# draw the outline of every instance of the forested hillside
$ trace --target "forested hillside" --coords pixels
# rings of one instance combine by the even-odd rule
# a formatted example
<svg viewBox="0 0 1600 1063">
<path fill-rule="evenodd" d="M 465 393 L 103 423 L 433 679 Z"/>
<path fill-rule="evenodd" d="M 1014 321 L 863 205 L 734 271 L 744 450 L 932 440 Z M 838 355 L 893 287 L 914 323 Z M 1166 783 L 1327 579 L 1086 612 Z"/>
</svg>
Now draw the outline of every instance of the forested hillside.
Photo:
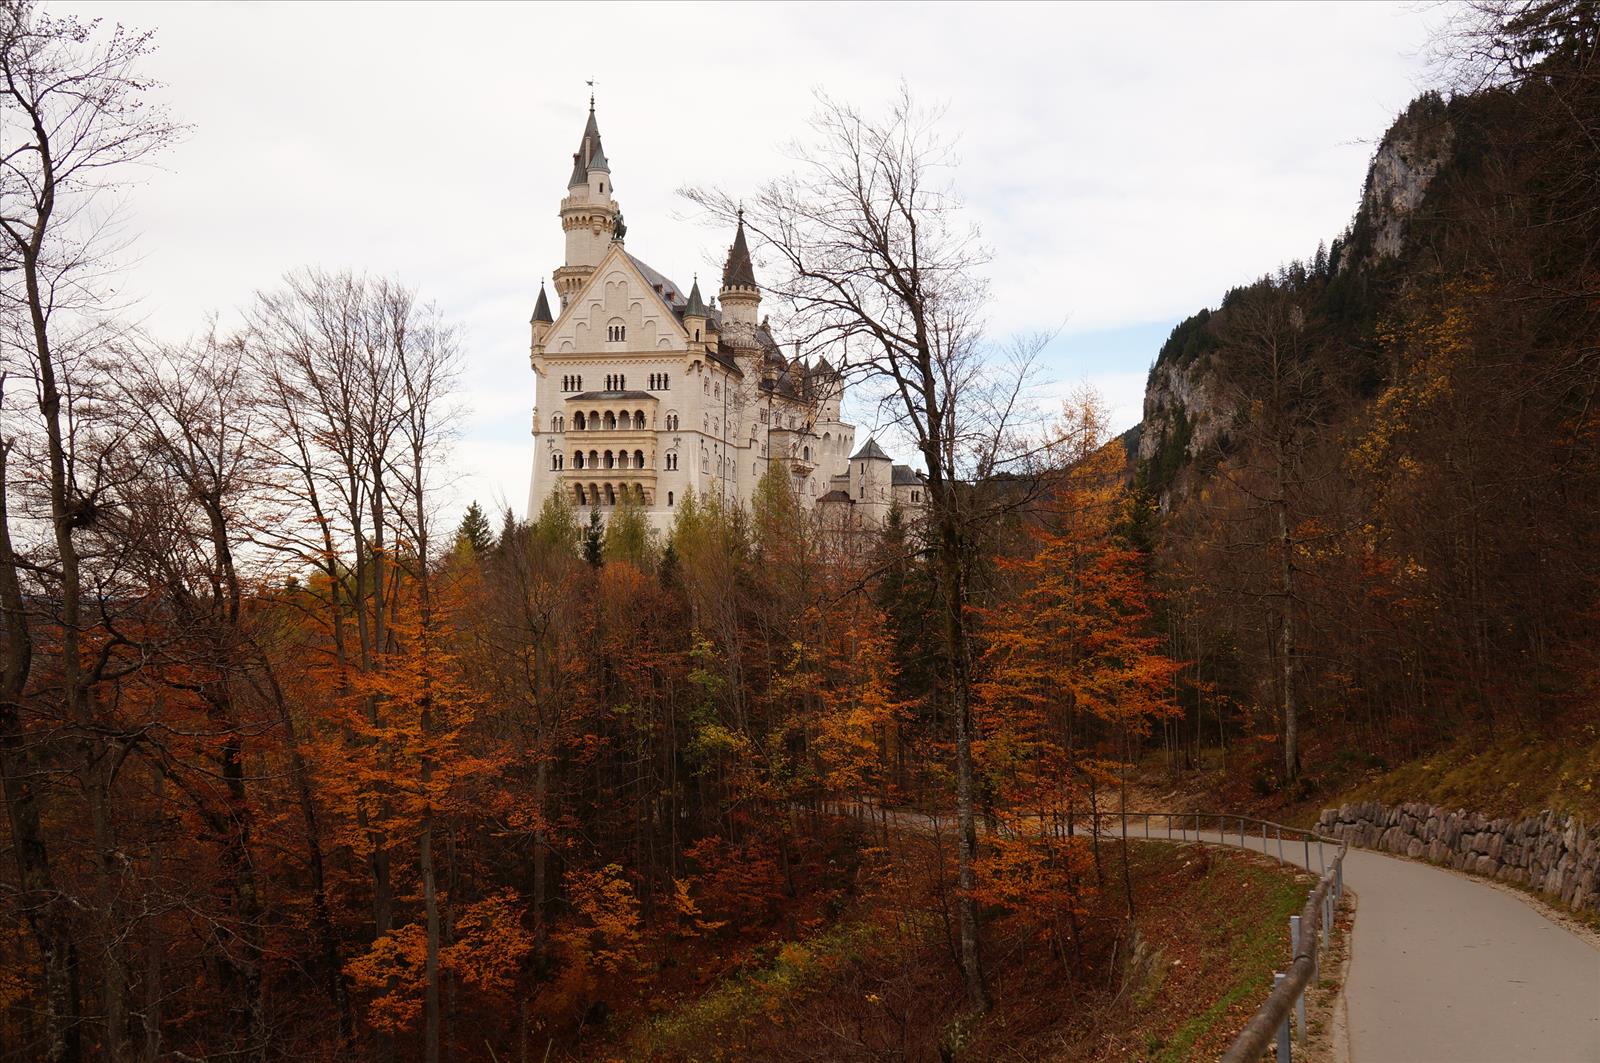
<svg viewBox="0 0 1600 1063">
<path fill-rule="evenodd" d="M 1169 737 L 1180 759 L 1234 735 L 1246 781 L 1264 794 L 1302 772 L 1314 777 L 1414 755 L 1467 732 L 1558 728 L 1594 719 L 1600 518 L 1600 302 L 1597 291 L 1600 244 L 1600 71 L 1595 62 L 1595 10 L 1587 5 L 1535 4 L 1482 9 L 1450 42 L 1453 70 L 1472 81 L 1450 97 L 1426 92 L 1399 117 L 1378 146 L 1352 225 L 1312 255 L 1237 289 L 1176 327 L 1151 368 L 1136 474 L 1163 583 L 1173 591 L 1167 620 L 1173 656 L 1194 661 L 1203 682 Z M 1278 735 L 1270 760 L 1259 743 L 1237 741 L 1253 733 Z"/>
</svg>

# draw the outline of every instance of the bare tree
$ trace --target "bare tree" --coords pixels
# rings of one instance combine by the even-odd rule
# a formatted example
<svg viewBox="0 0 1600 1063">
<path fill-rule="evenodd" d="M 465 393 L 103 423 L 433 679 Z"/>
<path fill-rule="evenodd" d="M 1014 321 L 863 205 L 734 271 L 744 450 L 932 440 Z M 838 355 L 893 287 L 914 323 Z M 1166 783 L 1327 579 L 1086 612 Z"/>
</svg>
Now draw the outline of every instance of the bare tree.
<svg viewBox="0 0 1600 1063">
<path fill-rule="evenodd" d="M 18 452 L 16 435 L 1 443 L 14 457 L 25 453 L 44 488 L 37 511 L 6 514 L 48 523 L 48 554 L 24 563 L 9 532 L 2 551 L 10 656 L 0 723 L 8 755 L 0 761 L 31 925 L 43 958 L 47 1006 L 44 1057 L 53 1060 L 80 1059 L 83 1050 L 76 955 L 64 906 L 70 902 L 55 888 L 46 841 L 40 833 L 36 791 L 17 742 L 29 666 L 20 659 L 30 646 L 16 578 L 21 565 L 44 581 L 57 604 L 59 687 L 49 697 L 81 747 L 89 778 L 86 790 L 102 856 L 96 902 L 103 927 L 110 918 L 114 846 L 108 845 L 110 784 L 122 738 L 93 725 L 92 691 L 115 665 L 111 653 L 84 654 L 84 561 L 79 536 L 93 524 L 105 490 L 104 439 L 95 429 L 93 360 L 104 339 L 105 285 L 115 246 L 96 194 L 128 178 L 129 168 L 169 144 L 179 130 L 144 99 L 150 84 L 136 69 L 150 49 L 150 36 L 51 17 L 15 0 L 0 5 L 0 125 L 8 131 L 0 152 L 0 229 L 6 275 L 1 304 L 9 368 L 34 387 L 38 420 L 19 432 L 31 445 Z M 124 1053 L 123 978 L 117 941 L 102 939 L 103 1051 L 113 1060 Z"/>
<path fill-rule="evenodd" d="M 959 962 L 972 1003 L 980 1010 L 988 1008 L 974 890 L 977 847 L 972 756 L 970 579 L 979 536 L 998 509 L 1019 503 L 1017 495 L 991 489 L 997 477 L 1031 468 L 1042 453 L 1031 430 L 1037 415 L 1026 394 L 1034 359 L 1045 337 L 1023 340 L 1002 355 L 983 341 L 988 290 L 980 272 L 988 258 L 975 229 L 964 221 L 948 177 L 955 158 L 936 130 L 940 115 L 919 105 L 904 85 L 883 116 L 872 116 L 823 95 L 811 139 L 794 153 L 801 167 L 740 205 L 724 193 L 688 189 L 688 199 L 726 220 L 737 214 L 777 259 L 777 273 L 766 286 L 791 311 L 788 326 L 800 336 L 803 350 L 830 353 L 846 378 L 878 384 L 882 391 L 880 409 L 915 446 L 928 472 L 927 533 L 941 606 L 943 688 L 954 733 L 958 827 Z"/>
</svg>

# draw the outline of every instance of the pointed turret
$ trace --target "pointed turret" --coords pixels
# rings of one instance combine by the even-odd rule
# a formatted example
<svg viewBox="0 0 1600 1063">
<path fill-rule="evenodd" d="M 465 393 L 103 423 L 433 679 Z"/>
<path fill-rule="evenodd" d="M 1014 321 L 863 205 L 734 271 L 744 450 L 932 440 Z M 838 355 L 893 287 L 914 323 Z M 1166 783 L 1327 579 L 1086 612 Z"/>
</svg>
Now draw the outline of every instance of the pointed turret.
<svg viewBox="0 0 1600 1063">
<path fill-rule="evenodd" d="M 589 111 L 578 149 L 573 156 L 573 169 L 560 212 L 566 237 L 566 261 L 555 273 L 555 285 L 563 307 L 581 287 L 615 238 L 620 238 L 620 210 L 614 199 L 609 163 L 602 146 L 592 94 Z"/>
<path fill-rule="evenodd" d="M 740 208 L 735 236 L 727 257 L 723 273 L 722 288 L 719 294 L 726 318 L 730 323 L 756 326 L 760 294 L 755 278 L 752 260 L 748 248 L 743 221 L 743 212 Z"/>
<path fill-rule="evenodd" d="M 532 317 L 530 321 L 533 347 L 538 348 L 542 346 L 554 321 L 543 280 L 541 280 L 541 286 Z"/>
<path fill-rule="evenodd" d="M 683 311 L 682 318 L 684 327 L 689 336 L 691 343 L 701 343 L 706 341 L 709 316 L 701 294 L 696 275 Z"/>
</svg>

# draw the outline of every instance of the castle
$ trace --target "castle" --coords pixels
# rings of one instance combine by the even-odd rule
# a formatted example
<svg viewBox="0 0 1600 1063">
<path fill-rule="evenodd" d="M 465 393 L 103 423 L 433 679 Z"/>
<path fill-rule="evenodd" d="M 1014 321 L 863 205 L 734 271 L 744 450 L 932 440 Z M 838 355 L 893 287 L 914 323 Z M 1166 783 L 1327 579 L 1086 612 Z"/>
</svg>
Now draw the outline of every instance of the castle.
<svg viewBox="0 0 1600 1063">
<path fill-rule="evenodd" d="M 528 512 L 534 518 L 551 491 L 566 491 L 575 507 L 605 514 L 627 495 L 640 502 L 658 530 L 670 527 L 675 507 L 692 494 L 747 505 L 759 481 L 775 465 L 787 474 L 799 503 L 843 527 L 871 528 L 881 524 L 893 506 L 915 511 L 927 502 L 921 474 L 894 462 L 872 438 L 852 454 L 855 428 L 841 419 L 844 380 L 825 360 L 786 359 L 760 311 L 761 295 L 740 217 L 715 299 L 708 306 L 696 279 L 688 291 L 625 250 L 623 221 L 591 100 L 589 114 L 559 213 L 565 235 L 565 263 L 552 274 L 560 309 L 554 313 L 542 282 L 531 322 L 531 364 L 535 378 L 533 425 L 535 451 Z"/>
</svg>

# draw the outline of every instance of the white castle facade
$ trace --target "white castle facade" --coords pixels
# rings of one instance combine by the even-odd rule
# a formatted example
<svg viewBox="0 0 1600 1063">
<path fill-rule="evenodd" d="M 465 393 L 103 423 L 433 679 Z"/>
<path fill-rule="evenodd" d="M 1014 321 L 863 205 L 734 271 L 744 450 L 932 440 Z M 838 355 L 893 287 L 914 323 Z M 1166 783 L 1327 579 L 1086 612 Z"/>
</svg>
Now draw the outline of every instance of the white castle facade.
<svg viewBox="0 0 1600 1063">
<path fill-rule="evenodd" d="M 535 379 L 533 430 L 535 448 L 528 517 L 536 517 L 550 491 L 564 491 L 580 510 L 598 509 L 603 516 L 627 495 L 641 502 L 657 529 L 669 527 L 675 507 L 691 494 L 748 504 L 759 481 L 774 465 L 787 474 L 800 503 L 845 526 L 875 527 L 895 505 L 913 511 L 926 502 L 922 476 L 890 459 L 873 439 L 854 450 L 855 427 L 840 419 L 844 382 L 825 360 L 786 359 L 760 311 L 761 296 L 741 219 L 735 232 L 717 297 L 708 307 L 696 281 L 685 295 L 681 287 L 624 249 L 625 230 L 591 101 L 590 112 L 559 213 L 565 236 L 565 261 L 553 274 L 560 310 L 554 314 L 542 284 L 532 318 L 530 360 Z"/>
</svg>

